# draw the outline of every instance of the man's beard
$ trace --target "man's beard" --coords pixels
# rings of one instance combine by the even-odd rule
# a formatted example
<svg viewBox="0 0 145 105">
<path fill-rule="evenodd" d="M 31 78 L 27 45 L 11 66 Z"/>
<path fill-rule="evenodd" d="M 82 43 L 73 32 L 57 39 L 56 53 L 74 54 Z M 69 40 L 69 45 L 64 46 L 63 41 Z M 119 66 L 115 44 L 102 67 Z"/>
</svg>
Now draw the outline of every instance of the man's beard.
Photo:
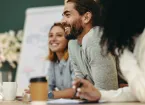
<svg viewBox="0 0 145 105">
<path fill-rule="evenodd" d="M 75 26 L 72 26 L 71 31 L 69 35 L 66 35 L 66 39 L 68 40 L 72 40 L 77 39 L 77 38 L 82 32 L 84 28 L 81 26 L 77 29 Z"/>
</svg>

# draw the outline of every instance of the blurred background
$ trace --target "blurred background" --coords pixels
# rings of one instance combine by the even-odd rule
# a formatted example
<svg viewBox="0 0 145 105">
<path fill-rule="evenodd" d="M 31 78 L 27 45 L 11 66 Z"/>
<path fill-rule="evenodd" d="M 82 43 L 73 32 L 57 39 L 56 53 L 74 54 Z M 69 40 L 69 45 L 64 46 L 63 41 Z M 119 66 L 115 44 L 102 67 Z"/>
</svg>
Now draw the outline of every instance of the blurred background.
<svg viewBox="0 0 145 105">
<path fill-rule="evenodd" d="M 11 81 L 15 81 L 15 77 L 18 64 L 18 60 L 20 55 L 22 39 L 23 39 L 24 30 L 24 26 L 26 10 L 29 8 L 36 7 L 42 7 L 57 6 L 62 5 L 64 4 L 64 0 L 1 0 L 0 3 L 0 82 Z"/>
<path fill-rule="evenodd" d="M 10 30 L 14 30 L 16 31 L 22 29 L 23 29 L 24 21 L 25 17 L 25 13 L 26 9 L 32 7 L 36 7 L 49 6 L 62 5 L 64 4 L 64 0 L 0 0 L 0 33 Z"/>
</svg>

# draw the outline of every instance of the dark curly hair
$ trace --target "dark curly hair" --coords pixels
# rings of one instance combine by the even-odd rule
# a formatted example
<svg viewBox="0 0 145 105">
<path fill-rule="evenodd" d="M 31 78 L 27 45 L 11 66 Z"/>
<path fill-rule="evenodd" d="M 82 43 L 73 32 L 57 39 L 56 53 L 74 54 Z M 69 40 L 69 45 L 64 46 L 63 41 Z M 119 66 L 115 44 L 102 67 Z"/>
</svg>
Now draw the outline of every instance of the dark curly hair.
<svg viewBox="0 0 145 105">
<path fill-rule="evenodd" d="M 126 47 L 127 48 L 132 52 L 133 52 L 135 44 L 134 41 L 134 37 L 138 37 L 143 31 L 145 27 L 145 11 L 144 0 L 100 0 L 101 5 L 103 9 L 102 10 L 104 22 L 103 21 L 104 30 L 100 43 L 102 48 L 102 50 L 105 46 L 106 48 L 107 53 L 111 52 L 114 56 L 115 54 L 115 50 L 117 47 L 120 55 Z"/>
</svg>

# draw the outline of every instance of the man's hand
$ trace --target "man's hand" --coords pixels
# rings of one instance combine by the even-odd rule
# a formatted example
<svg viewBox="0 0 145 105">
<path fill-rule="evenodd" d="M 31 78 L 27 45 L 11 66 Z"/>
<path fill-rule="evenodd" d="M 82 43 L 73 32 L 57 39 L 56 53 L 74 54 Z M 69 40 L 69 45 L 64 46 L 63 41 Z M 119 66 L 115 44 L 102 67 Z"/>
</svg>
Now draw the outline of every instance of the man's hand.
<svg viewBox="0 0 145 105">
<path fill-rule="evenodd" d="M 84 79 L 75 79 L 77 80 L 73 81 L 73 89 L 77 90 L 77 96 L 88 100 L 89 101 L 98 101 L 100 99 L 101 95 L 99 91 L 92 85 L 94 84 L 92 84 L 88 81 Z M 81 86 L 83 87 L 77 88 L 80 83 L 84 84 Z"/>
</svg>

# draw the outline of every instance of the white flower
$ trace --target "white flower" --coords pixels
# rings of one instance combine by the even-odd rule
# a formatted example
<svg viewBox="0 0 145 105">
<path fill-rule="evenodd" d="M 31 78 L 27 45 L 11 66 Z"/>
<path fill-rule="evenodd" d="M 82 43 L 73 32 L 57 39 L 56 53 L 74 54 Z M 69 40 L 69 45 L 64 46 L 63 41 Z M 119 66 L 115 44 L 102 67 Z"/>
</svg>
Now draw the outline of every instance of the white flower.
<svg viewBox="0 0 145 105">
<path fill-rule="evenodd" d="M 1 33 L 0 34 L 0 67 L 2 67 L 4 62 L 8 61 L 6 62 L 10 63 L 8 64 L 14 68 L 16 68 L 16 63 L 18 63 L 19 56 L 21 47 L 21 43 L 23 38 L 23 31 L 21 30 L 18 31 L 16 35 L 15 31 L 11 30 L 9 32 Z"/>
</svg>

